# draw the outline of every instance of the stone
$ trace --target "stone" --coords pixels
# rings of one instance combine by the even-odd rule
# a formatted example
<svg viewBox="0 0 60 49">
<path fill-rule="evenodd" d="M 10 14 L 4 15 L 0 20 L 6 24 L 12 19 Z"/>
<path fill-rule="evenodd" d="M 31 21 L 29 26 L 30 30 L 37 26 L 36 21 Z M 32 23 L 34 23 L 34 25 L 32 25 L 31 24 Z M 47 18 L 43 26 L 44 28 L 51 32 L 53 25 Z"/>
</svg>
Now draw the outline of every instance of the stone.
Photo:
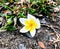
<svg viewBox="0 0 60 49">
<path fill-rule="evenodd" d="M 44 17 L 41 21 L 42 24 L 46 24 L 46 21 Z"/>
<path fill-rule="evenodd" d="M 27 48 L 23 45 L 25 44 L 19 44 L 19 48 L 17 49 L 25 49 Z"/>
</svg>

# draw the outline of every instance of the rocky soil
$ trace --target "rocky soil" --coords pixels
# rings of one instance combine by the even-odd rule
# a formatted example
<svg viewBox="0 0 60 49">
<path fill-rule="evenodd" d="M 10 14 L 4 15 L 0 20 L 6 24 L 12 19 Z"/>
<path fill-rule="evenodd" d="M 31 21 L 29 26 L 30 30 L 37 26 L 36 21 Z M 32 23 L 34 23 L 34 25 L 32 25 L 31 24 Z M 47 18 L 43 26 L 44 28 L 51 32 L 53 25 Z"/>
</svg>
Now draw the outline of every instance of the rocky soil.
<svg viewBox="0 0 60 49">
<path fill-rule="evenodd" d="M 21 34 L 19 31 L 15 31 L 9 32 L 10 31 L 0 32 L 0 49 L 22 49 L 20 48 L 21 46 L 21 45 L 25 47 L 24 49 L 41 49 L 41 48 L 38 43 L 38 42 L 42 41 L 46 47 L 46 49 L 60 49 L 60 43 L 59 45 L 60 41 L 60 18 L 57 17 L 56 20 L 58 21 L 52 22 L 46 21 L 46 24 L 43 24 L 41 28 L 38 30 L 37 29 L 37 33 L 34 38 L 28 38 L 25 34 Z M 52 27 L 51 28 L 51 26 L 52 26 Z"/>
</svg>

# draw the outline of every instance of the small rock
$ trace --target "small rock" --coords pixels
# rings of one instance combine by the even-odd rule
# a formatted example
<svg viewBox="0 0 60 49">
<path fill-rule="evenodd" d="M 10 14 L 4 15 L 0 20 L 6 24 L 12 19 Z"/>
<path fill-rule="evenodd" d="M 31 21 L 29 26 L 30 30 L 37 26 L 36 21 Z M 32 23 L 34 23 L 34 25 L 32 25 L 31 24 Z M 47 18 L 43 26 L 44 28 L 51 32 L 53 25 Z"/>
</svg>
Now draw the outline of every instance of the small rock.
<svg viewBox="0 0 60 49">
<path fill-rule="evenodd" d="M 23 45 L 25 44 L 20 44 L 19 47 L 19 49 L 25 49 L 27 48 Z"/>
<path fill-rule="evenodd" d="M 8 45 L 9 44 L 5 44 L 7 48 Z"/>
<path fill-rule="evenodd" d="M 44 17 L 41 21 L 42 24 L 46 24 L 46 21 Z"/>
</svg>

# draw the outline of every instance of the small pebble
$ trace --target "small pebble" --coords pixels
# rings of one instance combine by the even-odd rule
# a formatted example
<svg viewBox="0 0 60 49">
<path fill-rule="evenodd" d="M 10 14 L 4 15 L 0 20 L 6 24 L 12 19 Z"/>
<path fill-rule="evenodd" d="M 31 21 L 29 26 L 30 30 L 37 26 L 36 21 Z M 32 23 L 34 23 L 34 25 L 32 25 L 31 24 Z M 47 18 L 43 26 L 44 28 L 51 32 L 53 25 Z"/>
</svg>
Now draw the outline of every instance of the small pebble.
<svg viewBox="0 0 60 49">
<path fill-rule="evenodd" d="M 25 44 L 20 44 L 19 47 L 19 49 L 25 49 L 27 48 L 23 45 Z"/>
<path fill-rule="evenodd" d="M 42 24 L 46 24 L 46 21 L 44 17 L 41 21 Z"/>
</svg>

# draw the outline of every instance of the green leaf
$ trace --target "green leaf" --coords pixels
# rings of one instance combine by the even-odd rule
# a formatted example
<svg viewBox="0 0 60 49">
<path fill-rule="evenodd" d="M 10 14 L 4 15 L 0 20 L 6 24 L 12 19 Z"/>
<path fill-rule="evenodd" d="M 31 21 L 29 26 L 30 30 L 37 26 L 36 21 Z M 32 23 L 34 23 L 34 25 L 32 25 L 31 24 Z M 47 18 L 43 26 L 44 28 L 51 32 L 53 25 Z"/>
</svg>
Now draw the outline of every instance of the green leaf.
<svg viewBox="0 0 60 49">
<path fill-rule="evenodd" d="M 19 17 L 25 18 L 27 16 L 24 16 L 24 12 L 20 12 L 18 18 L 21 18 Z"/>
<path fill-rule="evenodd" d="M 8 10 L 14 11 L 11 9 L 13 8 L 11 8 L 4 3 L 0 3 L 0 6 L 2 6 Z"/>
<path fill-rule="evenodd" d="M 35 10 L 36 9 L 30 8 L 29 11 L 29 13 L 34 14 Z"/>
<path fill-rule="evenodd" d="M 11 25 L 13 21 L 12 20 L 10 17 L 7 21 L 7 25 Z"/>
<path fill-rule="evenodd" d="M 6 30 L 11 31 L 13 31 L 17 29 L 13 26 L 6 26 Z"/>
<path fill-rule="evenodd" d="M 5 16 L 8 20 L 10 18 L 14 18 L 14 15 L 10 14 L 8 14 Z"/>
<path fill-rule="evenodd" d="M 18 2 L 18 0 L 15 0 L 15 2 Z"/>
</svg>

